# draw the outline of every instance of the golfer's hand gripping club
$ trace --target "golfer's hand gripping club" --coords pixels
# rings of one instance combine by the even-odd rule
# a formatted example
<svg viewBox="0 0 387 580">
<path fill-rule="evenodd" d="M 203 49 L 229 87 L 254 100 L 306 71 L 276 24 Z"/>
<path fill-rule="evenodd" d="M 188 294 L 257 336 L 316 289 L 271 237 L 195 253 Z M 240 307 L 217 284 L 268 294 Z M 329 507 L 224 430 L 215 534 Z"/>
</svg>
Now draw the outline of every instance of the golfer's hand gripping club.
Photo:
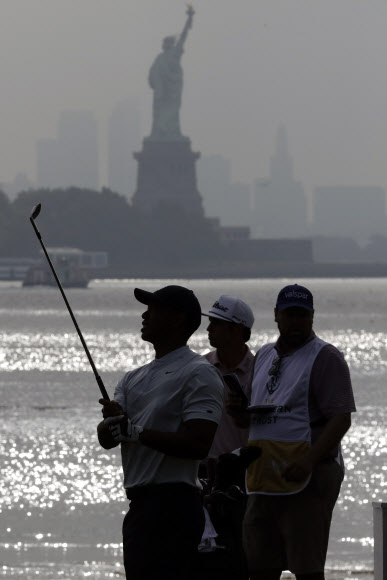
<svg viewBox="0 0 387 580">
<path fill-rule="evenodd" d="M 118 443 L 134 443 L 139 441 L 140 434 L 143 430 L 142 426 L 134 424 L 126 415 L 122 415 L 115 417 L 109 417 L 104 419 L 104 423 L 110 432 L 113 439 Z"/>
</svg>

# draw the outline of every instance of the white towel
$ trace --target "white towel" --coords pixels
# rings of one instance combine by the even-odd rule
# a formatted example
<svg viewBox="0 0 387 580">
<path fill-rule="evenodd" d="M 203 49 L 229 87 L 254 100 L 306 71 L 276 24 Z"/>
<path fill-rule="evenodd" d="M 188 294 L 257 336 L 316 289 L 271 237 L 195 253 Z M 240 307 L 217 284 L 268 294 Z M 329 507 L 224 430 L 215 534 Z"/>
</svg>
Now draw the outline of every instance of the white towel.
<svg viewBox="0 0 387 580">
<path fill-rule="evenodd" d="M 205 516 L 205 526 L 201 541 L 198 547 L 198 552 L 210 552 L 215 551 L 217 547 L 215 539 L 218 535 L 212 523 L 207 509 L 204 506 L 203 508 Z"/>
</svg>

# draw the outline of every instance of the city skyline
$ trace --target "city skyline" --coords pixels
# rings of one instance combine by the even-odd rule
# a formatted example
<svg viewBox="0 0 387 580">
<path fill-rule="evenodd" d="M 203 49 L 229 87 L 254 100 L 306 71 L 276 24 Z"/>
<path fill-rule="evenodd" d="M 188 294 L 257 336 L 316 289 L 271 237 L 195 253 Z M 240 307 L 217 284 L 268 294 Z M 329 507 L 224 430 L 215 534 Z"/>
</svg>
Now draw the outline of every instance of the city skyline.
<svg viewBox="0 0 387 580">
<path fill-rule="evenodd" d="M 39 139 L 36 144 L 37 153 L 36 188 L 62 188 L 72 186 L 84 187 L 91 189 L 99 189 L 99 139 L 96 121 L 92 112 L 85 110 L 64 111 L 59 115 L 56 134 L 53 139 Z"/>
<path fill-rule="evenodd" d="M 268 179 L 257 179 L 251 184 L 232 181 L 231 161 L 219 155 L 199 156 L 197 163 L 197 176 L 198 190 L 202 197 L 205 215 L 210 218 L 218 218 L 223 226 L 249 227 L 252 238 L 304 237 L 309 236 L 349 236 L 363 244 L 370 235 L 387 233 L 386 194 L 384 189 L 370 184 L 364 187 L 344 186 L 316 186 L 312 192 L 312 200 L 307 204 L 302 180 L 295 180 L 293 171 L 294 161 L 291 151 L 291 144 L 286 127 L 282 124 L 277 128 L 275 146 L 269 158 Z M 96 162 L 100 135 L 96 133 L 95 121 L 91 111 L 65 111 L 59 115 L 56 138 L 48 140 L 38 140 L 37 174 L 41 176 L 37 184 L 26 181 L 26 176 L 17 175 L 13 183 L 0 185 L 7 192 L 7 185 L 12 199 L 15 195 L 15 187 L 19 183 L 22 189 L 57 188 L 76 187 L 100 190 L 95 185 L 100 168 Z M 132 203 L 137 172 L 138 154 L 133 155 L 139 140 L 139 120 L 136 116 L 137 104 L 130 99 L 116 104 L 112 111 L 108 131 L 109 188 L 123 195 Z M 85 147 L 75 150 L 81 133 Z M 78 180 L 74 182 L 74 175 L 78 175 Z M 119 187 L 114 187 L 114 180 Z"/>
<path fill-rule="evenodd" d="M 257 178 L 252 184 L 232 181 L 231 161 L 220 155 L 199 156 L 197 160 L 197 184 L 206 217 L 218 219 L 225 227 L 248 227 L 253 238 L 300 237 L 309 236 L 350 237 L 363 244 L 373 234 L 387 234 L 386 193 L 383 188 L 370 184 L 360 187 L 348 185 L 317 186 L 313 189 L 311 199 L 306 198 L 302 180 L 294 180 L 294 163 L 286 127 L 281 123 L 277 129 L 275 147 L 269 159 L 268 178 Z M 98 183 L 100 168 L 98 163 L 100 138 L 92 111 L 62 111 L 58 119 L 55 139 L 37 139 L 37 183 L 31 182 L 25 174 L 18 173 L 12 182 L 0 183 L 0 187 L 12 200 L 21 191 L 36 189 L 56 189 L 76 187 L 97 190 L 104 189 Z M 126 197 L 129 203 L 133 203 L 136 190 L 138 163 L 141 156 L 135 151 L 140 140 L 140 127 L 137 103 L 127 99 L 116 104 L 110 115 L 108 129 L 108 188 Z"/>
<path fill-rule="evenodd" d="M 263 0 L 259 3 L 247 0 L 242 5 L 226 0 L 215 0 L 210 3 L 196 0 L 195 26 L 187 43 L 183 61 L 185 83 L 181 118 L 183 132 L 191 137 L 193 148 L 205 155 L 219 154 L 231 161 L 233 182 L 251 183 L 258 177 L 265 177 L 274 145 L 277 125 L 284 122 L 291 136 L 296 178 L 302 179 L 308 197 L 316 185 L 387 186 L 387 169 L 384 161 L 387 130 L 384 111 L 387 100 L 387 80 L 384 74 L 385 37 L 383 24 L 387 15 L 387 5 L 381 0 L 318 0 L 313 3 L 303 0 Z M 151 92 L 147 84 L 146 73 L 165 36 L 179 32 L 185 17 L 185 2 L 166 0 L 162 3 L 151 0 L 115 1 L 113 6 L 100 0 L 68 1 L 28 0 L 3 0 L 0 45 L 2 49 L 0 107 L 2 118 L 0 182 L 11 182 L 16 174 L 25 172 L 35 182 L 35 140 L 52 138 L 59 113 L 63 110 L 90 109 L 96 117 L 100 134 L 105 134 L 110 112 L 116 103 L 127 98 L 139 99 L 143 135 L 149 134 L 151 119 Z M 99 154 L 104 162 L 100 185 L 107 185 L 107 142 L 105 138 Z"/>
</svg>

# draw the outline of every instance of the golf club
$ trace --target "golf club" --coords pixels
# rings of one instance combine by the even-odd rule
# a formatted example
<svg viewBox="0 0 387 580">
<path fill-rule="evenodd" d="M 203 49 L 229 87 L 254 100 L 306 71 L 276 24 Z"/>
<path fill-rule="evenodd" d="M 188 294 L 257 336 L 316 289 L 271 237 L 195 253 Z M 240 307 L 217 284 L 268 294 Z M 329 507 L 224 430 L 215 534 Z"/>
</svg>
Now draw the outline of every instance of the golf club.
<svg viewBox="0 0 387 580">
<path fill-rule="evenodd" d="M 60 291 L 77 332 L 94 373 L 95 377 L 103 398 L 110 401 L 108 394 L 101 378 L 98 373 L 85 341 L 65 294 L 52 263 L 44 244 L 40 233 L 36 226 L 35 221 L 41 210 L 41 205 L 40 203 L 34 207 L 30 217 L 30 221 L 42 247 L 43 250 Z"/>
</svg>

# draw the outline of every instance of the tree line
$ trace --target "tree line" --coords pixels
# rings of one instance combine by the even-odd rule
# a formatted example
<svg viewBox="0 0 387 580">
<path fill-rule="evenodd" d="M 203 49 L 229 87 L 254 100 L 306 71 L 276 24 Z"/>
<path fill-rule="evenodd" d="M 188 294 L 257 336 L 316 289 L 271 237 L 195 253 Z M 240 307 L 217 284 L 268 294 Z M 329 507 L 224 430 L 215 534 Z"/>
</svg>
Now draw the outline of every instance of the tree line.
<svg viewBox="0 0 387 580">
<path fill-rule="evenodd" d="M 134 267 L 137 272 L 143 267 L 149 273 L 154 266 L 158 273 L 164 267 L 169 270 L 227 262 L 234 260 L 248 259 L 246 255 L 242 256 L 234 248 L 222 246 L 210 221 L 203 217 L 189 215 L 181 207 L 162 204 L 153 213 L 145 213 L 132 206 L 125 197 L 106 188 L 101 191 L 72 187 L 65 189 L 39 189 L 21 192 L 12 202 L 0 189 L 0 257 L 28 257 L 35 258 L 39 256 L 40 247 L 29 221 L 32 208 L 40 202 L 43 206 L 37 222 L 46 246 L 69 246 L 91 251 L 108 251 L 111 270 L 121 274 Z M 387 236 L 373 235 L 363 247 L 351 238 L 312 237 L 314 258 L 317 262 L 387 262 Z"/>
<path fill-rule="evenodd" d="M 182 207 L 162 204 L 153 213 L 146 213 L 130 205 L 125 197 L 108 189 L 99 191 L 73 187 L 65 189 L 41 189 L 22 192 L 12 201 L 0 190 L 0 257 L 39 257 L 39 245 L 29 221 L 33 206 L 42 203 L 42 210 L 36 222 L 47 247 L 61 246 L 74 247 L 90 251 L 108 251 L 111 268 L 125 269 L 140 264 L 148 267 L 153 264 L 171 266 L 202 264 L 220 258 L 222 251 L 221 246 L 210 222 L 205 218 L 187 214 Z"/>
</svg>

